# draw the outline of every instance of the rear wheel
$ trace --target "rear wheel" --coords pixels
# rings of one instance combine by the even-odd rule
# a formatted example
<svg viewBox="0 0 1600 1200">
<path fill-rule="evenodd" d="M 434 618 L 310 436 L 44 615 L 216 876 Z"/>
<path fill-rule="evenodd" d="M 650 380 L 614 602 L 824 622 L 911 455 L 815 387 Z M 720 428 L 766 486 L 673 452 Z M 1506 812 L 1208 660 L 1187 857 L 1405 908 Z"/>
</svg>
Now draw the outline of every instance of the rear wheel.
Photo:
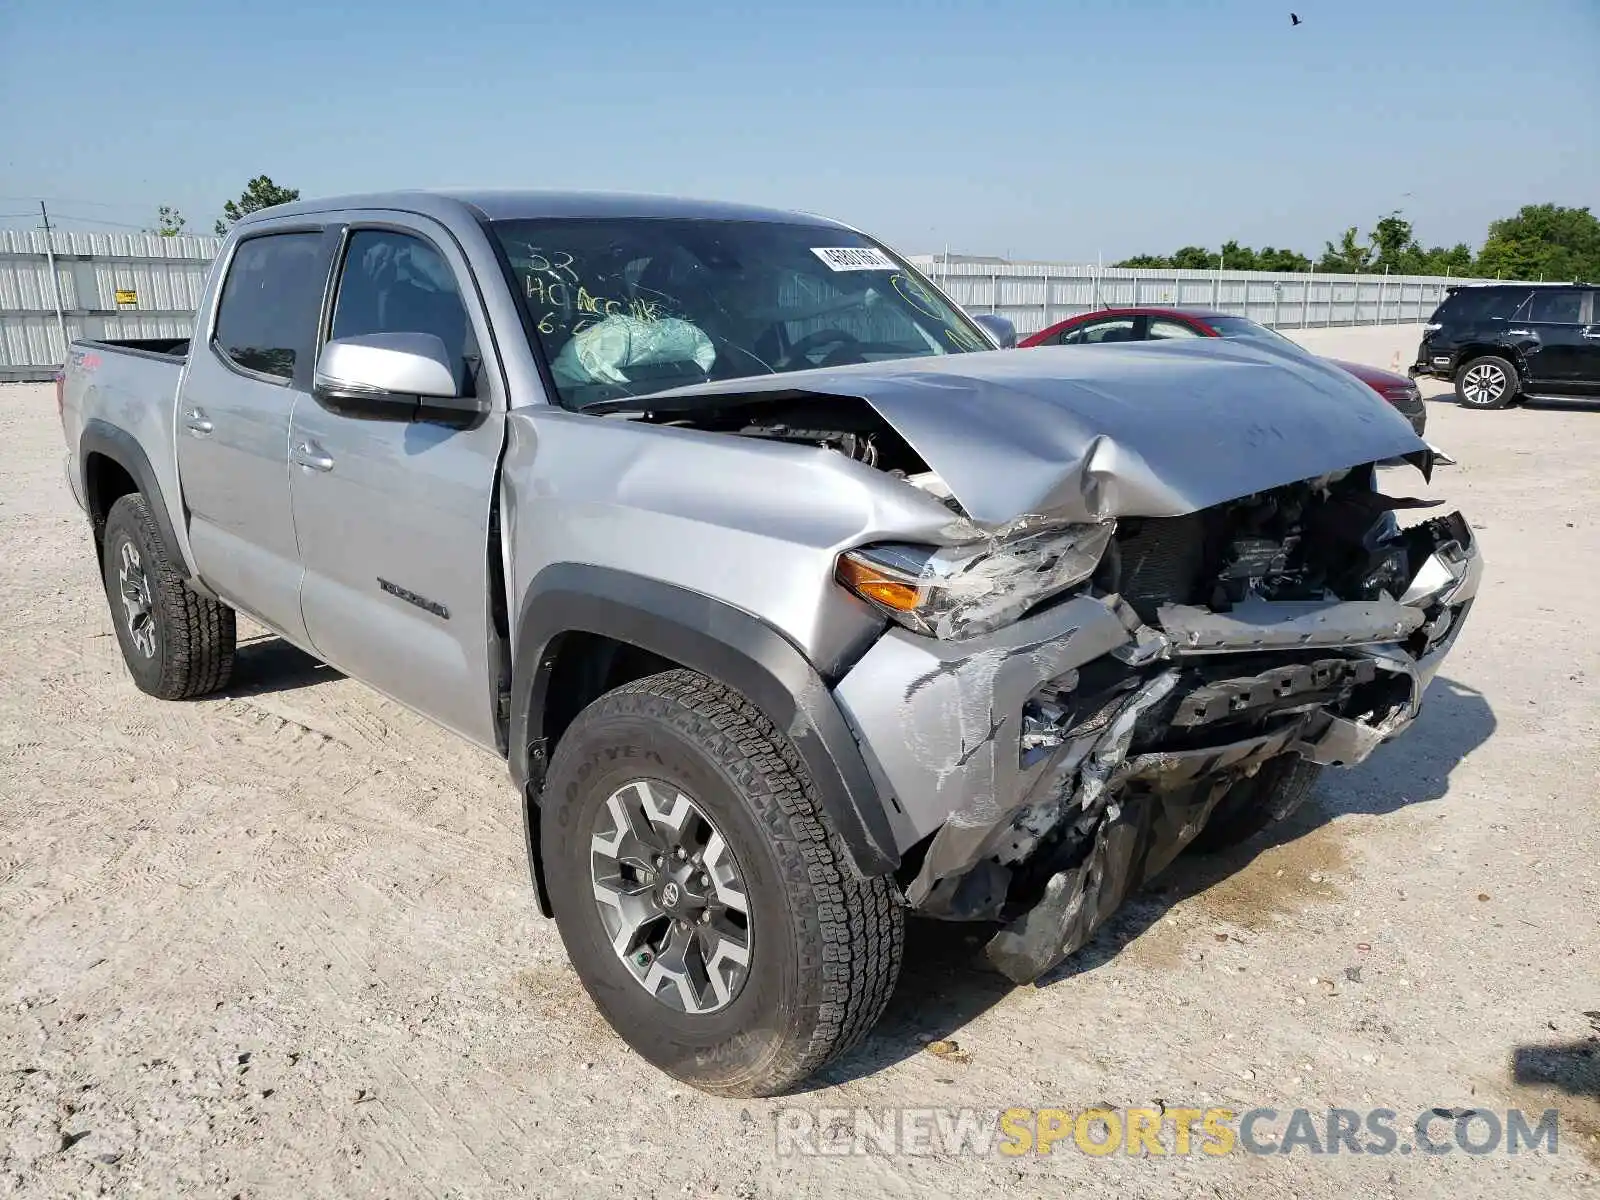
<svg viewBox="0 0 1600 1200">
<path fill-rule="evenodd" d="M 1235 783 L 1214 807 L 1208 820 L 1189 845 L 1201 854 L 1219 852 L 1243 842 L 1294 811 L 1309 795 L 1323 768 L 1296 755 L 1282 755 L 1265 763 L 1258 772 Z"/>
<path fill-rule="evenodd" d="M 1469 361 L 1457 372 L 1456 391 L 1459 400 L 1466 407 L 1482 409 L 1502 409 L 1515 398 L 1518 388 L 1518 377 L 1514 365 L 1501 357 L 1484 356 Z"/>
<path fill-rule="evenodd" d="M 103 579 L 120 647 L 135 684 L 145 693 L 165 699 L 183 699 L 203 695 L 225 686 L 231 673 L 236 640 L 236 616 L 231 608 L 193 592 L 171 564 L 171 554 L 142 494 L 132 493 L 118 498 L 108 514 L 103 536 Z"/>
<path fill-rule="evenodd" d="M 544 864 L 558 927 L 574 968 L 609 1024 L 641 1055 L 675 1077 L 716 1095 L 769 1096 L 791 1088 L 861 1038 L 880 1016 L 898 976 L 903 934 L 900 906 L 890 880 L 856 878 L 788 740 L 739 694 L 693 671 L 675 670 L 639 680 L 601 697 L 579 716 L 558 742 L 546 783 L 540 824 Z"/>
</svg>

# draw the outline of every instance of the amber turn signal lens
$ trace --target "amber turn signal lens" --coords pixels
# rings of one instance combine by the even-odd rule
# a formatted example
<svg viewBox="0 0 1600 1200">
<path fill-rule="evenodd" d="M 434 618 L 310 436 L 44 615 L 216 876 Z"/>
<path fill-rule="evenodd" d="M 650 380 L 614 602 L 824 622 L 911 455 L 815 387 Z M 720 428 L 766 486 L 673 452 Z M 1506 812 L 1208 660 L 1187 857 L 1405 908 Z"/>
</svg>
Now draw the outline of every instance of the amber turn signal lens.
<svg viewBox="0 0 1600 1200">
<path fill-rule="evenodd" d="M 838 560 L 836 574 L 838 581 L 861 597 L 895 611 L 908 612 L 916 609 L 919 601 L 919 590 L 916 584 L 906 582 L 858 559 L 845 555 Z"/>
</svg>

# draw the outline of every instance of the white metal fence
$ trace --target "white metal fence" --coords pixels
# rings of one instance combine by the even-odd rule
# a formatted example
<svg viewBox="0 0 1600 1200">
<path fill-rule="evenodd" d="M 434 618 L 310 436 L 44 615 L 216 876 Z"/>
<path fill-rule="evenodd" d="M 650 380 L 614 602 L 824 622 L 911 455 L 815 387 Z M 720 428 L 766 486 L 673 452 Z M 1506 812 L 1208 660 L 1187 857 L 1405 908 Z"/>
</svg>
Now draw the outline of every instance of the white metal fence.
<svg viewBox="0 0 1600 1200">
<path fill-rule="evenodd" d="M 1206 308 L 1242 315 L 1274 327 L 1295 328 L 1425 322 L 1450 284 L 1478 281 L 1444 277 L 1310 274 L 1113 268 L 1047 263 L 949 261 L 941 256 L 919 256 L 912 260 L 969 311 L 1003 313 L 1025 336 L 1073 314 L 1102 307 L 1143 305 Z M 223 243 L 218 238 L 70 232 L 30 231 L 0 231 L 0 379 L 44 379 L 64 360 L 67 343 L 74 338 L 172 338 L 188 336 L 210 264 Z"/>
<path fill-rule="evenodd" d="M 915 256 L 912 261 L 964 307 L 975 313 L 997 313 L 1011 319 L 1021 335 L 1028 335 L 1075 314 L 1109 306 L 1147 306 L 1202 308 L 1244 316 L 1273 327 L 1297 328 L 1425 322 L 1442 299 L 1446 286 L 1480 281 L 1446 277 L 1113 268 L 1047 263 L 948 261 L 939 256 Z"/>
<path fill-rule="evenodd" d="M 74 338 L 174 338 L 188 336 L 210 264 L 223 244 L 219 238 L 52 231 L 28 230 L 0 232 L 0 379 L 46 379 L 65 358 L 67 342 Z"/>
</svg>

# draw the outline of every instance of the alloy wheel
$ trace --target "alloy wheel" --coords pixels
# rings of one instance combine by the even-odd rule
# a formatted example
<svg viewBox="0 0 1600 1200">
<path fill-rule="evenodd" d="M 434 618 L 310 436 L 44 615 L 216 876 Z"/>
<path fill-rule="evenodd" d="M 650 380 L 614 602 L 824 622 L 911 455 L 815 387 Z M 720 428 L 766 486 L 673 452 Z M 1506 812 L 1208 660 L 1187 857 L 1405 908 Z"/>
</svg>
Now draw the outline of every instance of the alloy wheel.
<svg viewBox="0 0 1600 1200">
<path fill-rule="evenodd" d="M 1467 370 L 1462 383 L 1462 394 L 1470 404 L 1487 406 L 1497 403 L 1504 395 L 1508 386 L 1508 381 L 1503 370 L 1492 364 L 1479 364 Z"/>
<path fill-rule="evenodd" d="M 131 540 L 122 542 L 119 557 L 118 575 L 120 594 L 130 638 L 136 649 L 147 659 L 154 658 L 157 650 L 156 629 L 149 580 L 144 570 L 138 549 Z"/>
<path fill-rule="evenodd" d="M 674 785 L 659 780 L 636 779 L 619 786 L 597 811 L 589 855 L 596 907 L 613 950 L 635 981 L 665 1006 L 691 1014 L 705 1014 L 724 1008 L 735 999 L 749 974 L 752 934 L 746 888 L 741 869 L 720 831 L 697 802 Z"/>
</svg>

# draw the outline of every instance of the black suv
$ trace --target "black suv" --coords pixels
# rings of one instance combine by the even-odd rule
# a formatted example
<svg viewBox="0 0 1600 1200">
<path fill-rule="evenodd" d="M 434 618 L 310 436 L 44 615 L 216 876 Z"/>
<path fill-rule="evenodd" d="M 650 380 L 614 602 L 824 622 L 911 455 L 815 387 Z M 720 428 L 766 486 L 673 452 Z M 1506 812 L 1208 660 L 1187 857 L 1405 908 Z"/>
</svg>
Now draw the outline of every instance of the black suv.
<svg viewBox="0 0 1600 1200">
<path fill-rule="evenodd" d="M 1501 408 L 1519 397 L 1600 398 L 1600 296 L 1594 286 L 1583 284 L 1494 284 L 1453 287 L 1431 318 L 1410 373 L 1413 377 L 1424 374 L 1454 381 L 1460 403 L 1471 408 Z"/>
</svg>

